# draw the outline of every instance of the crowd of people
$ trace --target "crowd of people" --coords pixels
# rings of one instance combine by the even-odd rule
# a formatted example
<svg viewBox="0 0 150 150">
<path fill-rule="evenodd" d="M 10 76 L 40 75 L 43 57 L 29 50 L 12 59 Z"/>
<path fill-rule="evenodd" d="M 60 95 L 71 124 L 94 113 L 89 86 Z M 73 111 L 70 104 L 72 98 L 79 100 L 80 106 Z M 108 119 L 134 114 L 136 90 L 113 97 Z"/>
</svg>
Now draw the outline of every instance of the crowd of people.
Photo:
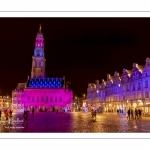
<svg viewBox="0 0 150 150">
<path fill-rule="evenodd" d="M 134 120 L 138 119 L 142 119 L 142 109 L 139 109 L 135 108 L 135 110 L 130 108 L 129 110 L 128 108 L 127 115 L 127 119 L 129 119 L 130 120 L 131 119 L 133 120 L 136 119 Z"/>
<path fill-rule="evenodd" d="M 4 117 L 7 119 L 5 119 L 6 123 L 10 123 L 11 125 L 12 116 L 13 110 L 9 109 L 5 109 L 3 112 L 4 113 Z M 0 124 L 2 120 L 2 118 L 2 110 L 0 110 Z"/>
</svg>

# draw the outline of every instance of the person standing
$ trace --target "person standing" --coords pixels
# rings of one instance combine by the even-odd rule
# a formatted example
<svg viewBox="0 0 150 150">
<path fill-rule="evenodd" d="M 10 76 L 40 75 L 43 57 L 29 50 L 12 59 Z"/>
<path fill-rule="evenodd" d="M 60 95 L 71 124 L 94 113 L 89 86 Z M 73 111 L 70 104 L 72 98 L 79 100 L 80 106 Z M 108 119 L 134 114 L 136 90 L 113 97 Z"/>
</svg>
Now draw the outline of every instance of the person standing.
<svg viewBox="0 0 150 150">
<path fill-rule="evenodd" d="M 127 112 L 128 114 L 127 118 L 130 120 L 130 110 L 129 108 Z"/>
<path fill-rule="evenodd" d="M 135 107 L 135 119 L 138 119 L 138 111 Z"/>
<path fill-rule="evenodd" d="M 32 109 L 32 116 L 34 116 L 34 106 Z"/>
<path fill-rule="evenodd" d="M 119 110 L 117 108 L 117 115 L 119 115 Z"/>
<path fill-rule="evenodd" d="M 6 123 L 8 123 L 8 111 L 6 109 L 5 115 L 6 119 Z"/>
<path fill-rule="evenodd" d="M 11 125 L 12 115 L 12 110 L 10 108 L 9 115 L 9 122 Z"/>
<path fill-rule="evenodd" d="M 25 110 L 23 115 L 24 119 L 24 123 L 28 124 L 28 112 Z"/>
<path fill-rule="evenodd" d="M 138 109 L 139 119 L 141 119 L 141 111 L 142 110 Z"/>
<path fill-rule="evenodd" d="M 0 111 L 0 122 L 1 120 L 1 115 L 2 113 L 0 109 Z"/>
<path fill-rule="evenodd" d="M 131 117 L 133 121 L 134 119 L 133 108 L 132 110 L 131 108 Z"/>
</svg>

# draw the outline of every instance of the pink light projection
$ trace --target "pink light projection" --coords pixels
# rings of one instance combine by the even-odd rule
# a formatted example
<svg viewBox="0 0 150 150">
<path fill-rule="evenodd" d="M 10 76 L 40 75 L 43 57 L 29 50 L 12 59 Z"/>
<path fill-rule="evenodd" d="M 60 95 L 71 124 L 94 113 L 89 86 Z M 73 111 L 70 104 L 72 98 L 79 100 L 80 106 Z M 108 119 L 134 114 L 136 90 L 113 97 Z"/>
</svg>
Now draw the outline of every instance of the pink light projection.
<svg viewBox="0 0 150 150">
<path fill-rule="evenodd" d="M 49 111 L 53 111 L 54 109 L 58 109 L 58 112 L 59 111 L 65 108 L 71 109 L 72 105 L 73 95 L 73 91 L 69 90 L 68 86 L 65 82 L 65 77 L 61 78 L 46 78 L 45 71 L 45 64 L 44 45 L 44 39 L 43 34 L 41 31 L 41 25 L 38 33 L 37 34 L 36 39 L 34 52 L 34 56 L 32 56 L 32 62 L 31 77 L 28 77 L 27 83 L 19 83 L 15 90 L 12 91 L 12 94 L 13 104 L 12 104 L 14 112 L 20 112 L 24 110 L 29 110 L 30 112 L 34 106 L 35 111 L 45 111 L 45 110 Z"/>
</svg>

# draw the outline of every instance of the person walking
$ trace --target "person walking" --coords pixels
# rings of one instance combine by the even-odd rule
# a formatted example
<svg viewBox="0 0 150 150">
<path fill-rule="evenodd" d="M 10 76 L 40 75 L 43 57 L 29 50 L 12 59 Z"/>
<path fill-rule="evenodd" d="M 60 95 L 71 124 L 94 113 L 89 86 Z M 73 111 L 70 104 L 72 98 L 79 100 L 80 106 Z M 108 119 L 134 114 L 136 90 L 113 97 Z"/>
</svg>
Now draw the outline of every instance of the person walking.
<svg viewBox="0 0 150 150">
<path fill-rule="evenodd" d="M 56 106 L 56 113 L 58 113 L 58 106 Z"/>
<path fill-rule="evenodd" d="M 93 113 L 93 115 L 95 118 L 96 121 L 96 115 L 97 113 L 96 108 Z"/>
<path fill-rule="evenodd" d="M 92 107 L 91 111 L 91 115 L 93 119 L 93 115 L 94 111 Z"/>
<path fill-rule="evenodd" d="M 1 120 L 1 115 L 2 113 L 0 109 L 0 111 L 0 122 Z"/>
<path fill-rule="evenodd" d="M 142 110 L 138 109 L 139 119 L 143 119 L 141 117 Z"/>
<path fill-rule="evenodd" d="M 25 122 L 27 126 L 28 122 L 28 114 L 27 110 L 25 110 L 23 115 L 24 119 L 24 124 Z"/>
<path fill-rule="evenodd" d="M 133 108 L 132 110 L 131 108 L 131 119 L 134 120 Z"/>
<path fill-rule="evenodd" d="M 119 115 L 119 110 L 117 108 L 117 115 Z"/>
<path fill-rule="evenodd" d="M 9 115 L 9 122 L 11 125 L 12 115 L 12 110 L 10 108 Z"/>
<path fill-rule="evenodd" d="M 135 107 L 135 119 L 138 119 L 138 111 Z"/>
<path fill-rule="evenodd" d="M 34 106 L 32 109 L 32 116 L 34 116 Z"/>
<path fill-rule="evenodd" d="M 6 123 L 8 123 L 8 111 L 6 109 L 5 115 L 6 119 Z"/>
<path fill-rule="evenodd" d="M 128 115 L 127 117 L 130 121 L 130 109 L 128 109 L 127 113 Z"/>
</svg>

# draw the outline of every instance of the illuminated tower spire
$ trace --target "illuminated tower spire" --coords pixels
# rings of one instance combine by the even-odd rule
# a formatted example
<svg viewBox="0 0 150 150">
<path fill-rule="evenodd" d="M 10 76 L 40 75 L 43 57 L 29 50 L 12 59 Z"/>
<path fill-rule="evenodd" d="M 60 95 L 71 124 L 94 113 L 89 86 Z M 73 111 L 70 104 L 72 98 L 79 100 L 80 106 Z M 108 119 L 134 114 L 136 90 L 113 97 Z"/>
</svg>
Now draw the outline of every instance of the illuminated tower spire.
<svg viewBox="0 0 150 150">
<path fill-rule="evenodd" d="M 42 25 L 40 24 L 39 28 L 39 32 L 37 34 L 36 39 L 34 52 L 34 56 L 32 56 L 32 67 L 31 74 L 31 78 L 44 78 L 45 76 L 45 63 L 46 59 L 45 61 L 44 46 L 44 39 L 43 34 L 41 30 L 42 30 Z"/>
</svg>

